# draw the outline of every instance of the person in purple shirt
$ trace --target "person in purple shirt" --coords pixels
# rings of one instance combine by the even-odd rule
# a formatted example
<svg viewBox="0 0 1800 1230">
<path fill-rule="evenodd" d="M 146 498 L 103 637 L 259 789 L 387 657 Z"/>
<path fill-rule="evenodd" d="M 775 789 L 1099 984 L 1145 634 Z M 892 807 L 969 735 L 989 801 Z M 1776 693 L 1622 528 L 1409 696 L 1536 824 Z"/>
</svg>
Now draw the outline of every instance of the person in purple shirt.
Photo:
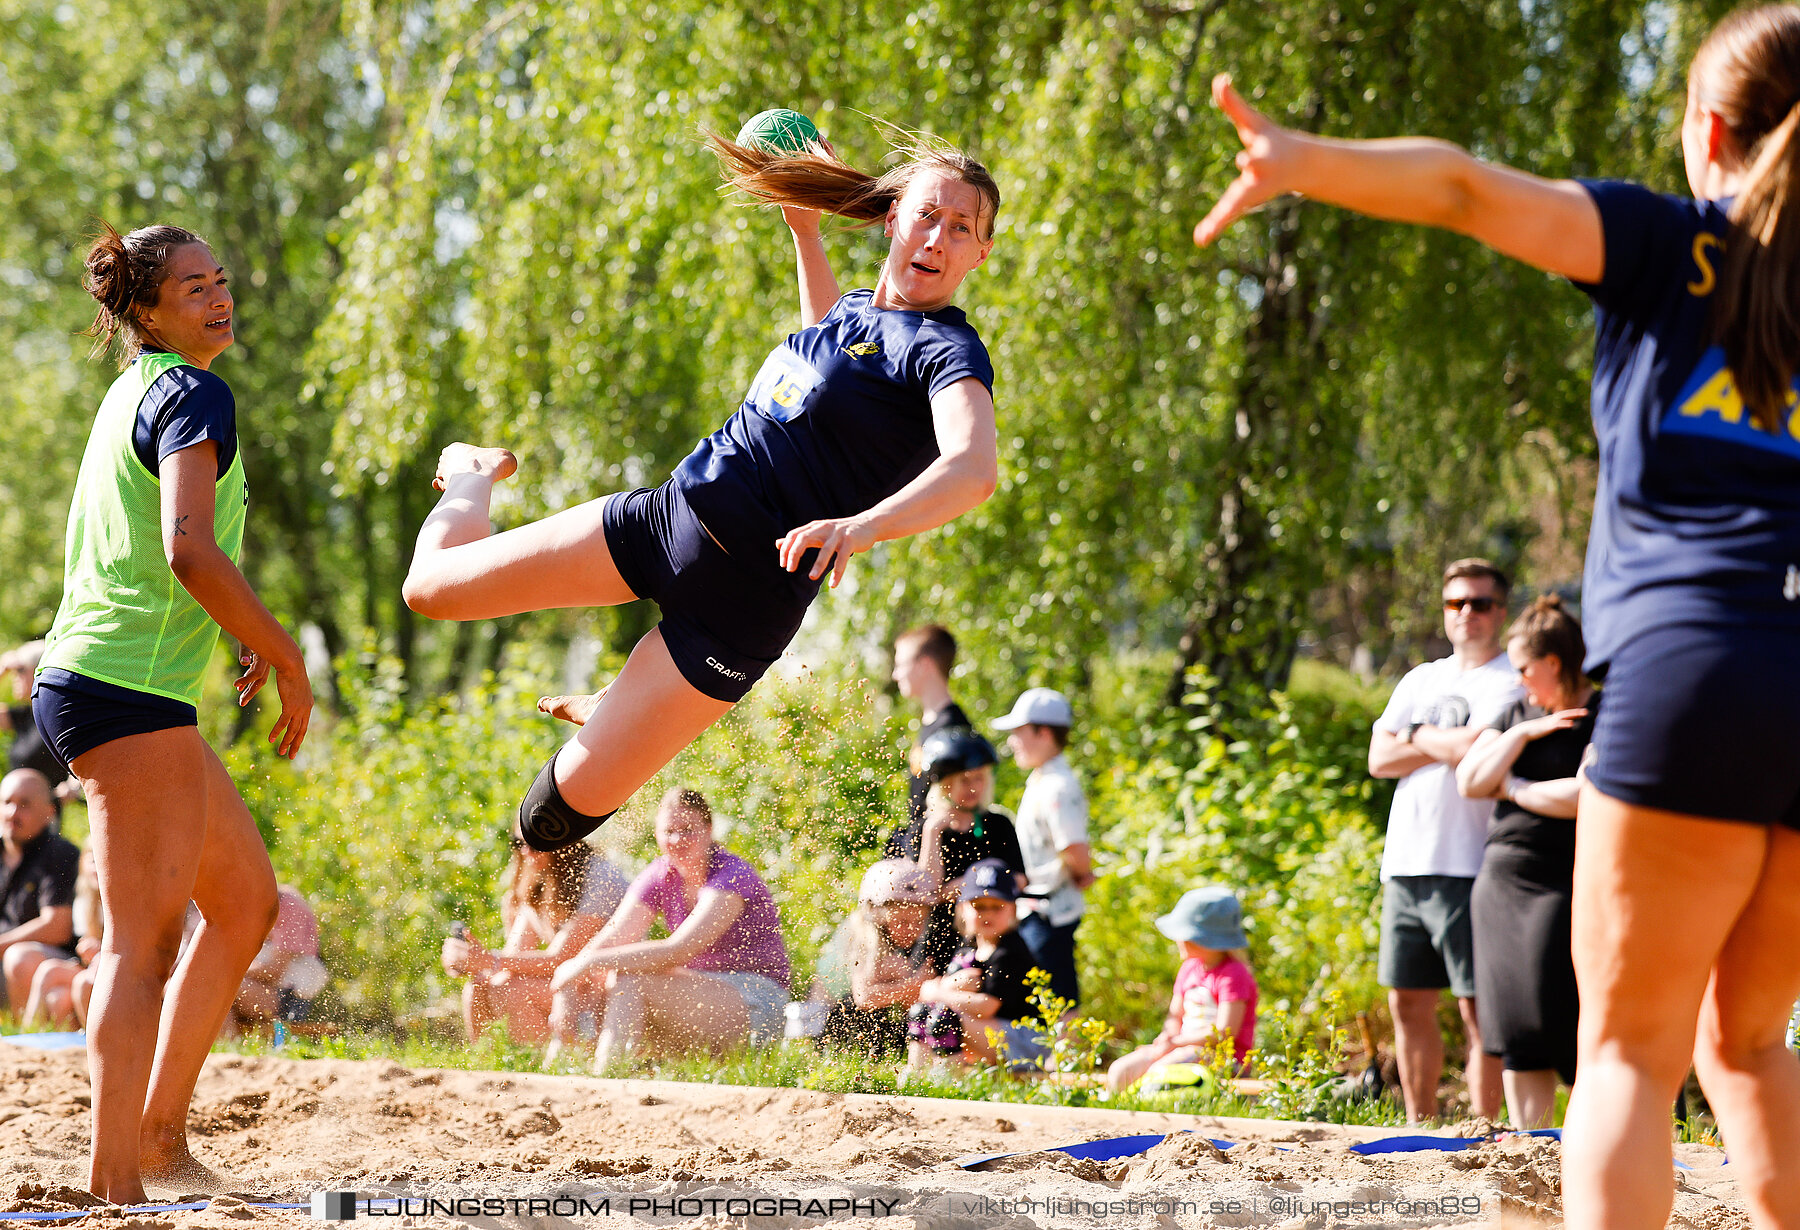
<svg viewBox="0 0 1800 1230">
<path fill-rule="evenodd" d="M 723 1048 L 757 1037 L 780 1037 L 791 978 L 778 912 L 769 890 L 749 863 L 713 840 L 711 807 L 697 791 L 677 787 L 666 794 L 655 817 L 655 837 L 661 854 L 635 879 L 613 918 L 576 956 L 558 967 L 551 984 L 556 995 L 551 1024 L 561 1038 L 569 1035 L 567 1024 L 587 1012 L 603 1012 L 594 1061 L 595 1070 L 604 1071 L 635 1050 L 652 1031 L 676 1045 Z M 658 918 L 670 933 L 661 940 L 646 939 Z"/>
<path fill-rule="evenodd" d="M 595 696 L 545 698 L 539 708 L 583 727 L 542 767 L 519 807 L 519 832 L 534 849 L 556 849 L 592 832 L 681 750 L 720 719 L 785 651 L 828 572 L 837 586 L 854 554 L 949 522 L 988 499 L 998 480 L 992 365 L 978 333 L 952 301 L 965 277 L 987 260 L 1000 194 L 986 167 L 942 143 L 920 143 L 906 161 L 877 179 L 846 165 L 821 144 L 799 153 L 753 150 L 714 138 L 732 186 L 781 209 L 795 244 L 801 327 L 770 353 L 737 411 L 658 487 L 606 496 L 496 535 L 488 520 L 493 487 L 518 469 L 512 452 L 457 443 L 443 450 L 434 484 L 444 495 L 421 529 L 402 595 L 413 610 L 434 619 L 475 621 L 542 609 L 616 605 L 647 597 L 660 607 L 663 621 L 638 642 L 613 684 Z M 821 211 L 882 225 L 891 245 L 874 289 L 840 290 L 820 236 Z"/>
<path fill-rule="evenodd" d="M 1546 179 L 1479 160 L 1449 143 L 1421 139 L 1335 140 L 1289 130 L 1249 106 L 1222 75 L 1212 91 L 1243 144 L 1236 177 L 1194 233 L 1209 244 L 1246 211 L 1286 193 L 1458 232 L 1576 284 L 1596 305 L 1592 410 L 1600 465 L 1583 594 L 1588 620 L 1584 674 L 1607 680 L 1578 797 L 1572 892 L 1572 953 L 1580 1000 L 1576 1080 L 1565 1120 L 1562 1209 L 1570 1227 L 1658 1230 L 1672 1210 L 1669 1109 L 1692 1061 L 1729 1147 L 1732 1169 L 1758 1230 L 1800 1225 L 1800 1069 L 1783 1040 L 1800 981 L 1800 639 L 1800 415 L 1795 414 L 1800 337 L 1800 5 L 1770 5 L 1733 12 L 1707 36 L 1691 62 L 1679 140 L 1691 197 L 1662 196 L 1635 184 Z"/>
</svg>

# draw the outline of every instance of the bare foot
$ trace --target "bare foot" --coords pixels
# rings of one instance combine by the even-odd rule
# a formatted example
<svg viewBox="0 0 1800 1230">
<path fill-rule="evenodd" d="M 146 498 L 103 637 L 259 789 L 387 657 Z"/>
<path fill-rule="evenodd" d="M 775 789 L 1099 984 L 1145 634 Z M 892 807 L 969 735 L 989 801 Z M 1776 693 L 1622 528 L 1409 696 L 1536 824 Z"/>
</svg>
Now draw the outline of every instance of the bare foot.
<svg viewBox="0 0 1800 1230">
<path fill-rule="evenodd" d="M 594 694 L 577 696 L 555 696 L 541 697 L 537 704 L 538 711 L 582 727 L 589 720 L 608 689 L 603 688 Z"/>
<path fill-rule="evenodd" d="M 466 473 L 487 477 L 496 482 L 504 480 L 517 471 L 517 459 L 512 452 L 504 448 L 476 446 L 459 442 L 448 445 L 441 453 L 433 483 L 435 489 L 442 491 L 450 477 Z"/>
<path fill-rule="evenodd" d="M 140 1149 L 140 1172 L 143 1180 L 160 1186 L 176 1188 L 183 1193 L 222 1193 L 225 1189 L 225 1181 L 222 1176 L 196 1160 L 189 1150 L 185 1136 L 171 1138 L 147 1139 Z"/>
</svg>

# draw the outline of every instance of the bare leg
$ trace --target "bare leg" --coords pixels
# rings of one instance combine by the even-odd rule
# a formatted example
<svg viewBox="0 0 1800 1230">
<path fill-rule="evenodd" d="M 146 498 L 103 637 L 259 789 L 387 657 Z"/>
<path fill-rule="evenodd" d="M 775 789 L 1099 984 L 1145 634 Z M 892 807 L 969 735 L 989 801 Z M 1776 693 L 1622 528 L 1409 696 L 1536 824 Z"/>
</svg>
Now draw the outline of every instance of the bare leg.
<svg viewBox="0 0 1800 1230">
<path fill-rule="evenodd" d="M 570 508 L 539 521 L 496 535 L 488 521 L 493 485 L 512 472 L 512 455 L 504 450 L 453 445 L 446 449 L 439 470 L 443 497 L 422 526 L 402 593 L 411 609 L 434 619 L 473 620 L 555 608 L 617 605 L 637 598 L 618 574 L 605 539 L 601 516 L 606 497 Z"/>
<path fill-rule="evenodd" d="M 1697 1018 L 1713 966 L 1762 876 L 1770 832 L 1759 826 L 1708 820 L 1624 804 L 1589 787 L 1581 795 L 1572 910 L 1573 956 L 1581 996 L 1577 1079 L 1565 1120 L 1564 1205 L 1567 1224 L 1577 1230 L 1661 1230 L 1673 1201 L 1670 1107 L 1693 1058 Z M 1793 936 L 1779 937 L 1788 954 L 1788 990 L 1793 989 Z M 1765 1147 L 1747 1138 L 1735 1149 Z"/>
<path fill-rule="evenodd" d="M 1116 1092 L 1129 1088 L 1143 1078 L 1163 1055 L 1168 1053 L 1168 1047 L 1151 1044 L 1135 1049 L 1114 1062 L 1107 1070 L 1106 1082 L 1109 1089 Z"/>
<path fill-rule="evenodd" d="M 94 966 L 94 987 L 88 1023 L 88 1057 L 93 1089 L 90 1191 L 116 1203 L 141 1203 L 146 1199 L 139 1168 L 141 1127 L 165 985 L 180 945 L 183 918 L 199 866 L 206 825 L 209 778 L 198 731 L 191 727 L 124 737 L 83 753 L 74 765 L 89 802 L 92 842 L 108 925 Z"/>
<path fill-rule="evenodd" d="M 1555 1108 L 1555 1094 L 1558 1081 L 1557 1072 L 1552 1069 L 1527 1071 L 1507 1069 L 1502 1073 L 1510 1124 L 1514 1129 L 1527 1130 L 1552 1126 Z"/>
<path fill-rule="evenodd" d="M 747 1039 L 752 1021 L 740 995 L 728 984 L 685 969 L 646 974 L 621 974 L 609 994 L 595 1059 L 595 1071 L 604 1071 L 613 1063 L 639 1048 L 647 1031 L 653 1029 L 681 1046 L 718 1048 Z"/>
<path fill-rule="evenodd" d="M 595 817 L 617 809 L 675 756 L 732 708 L 732 703 L 707 696 L 690 685 L 672 661 L 659 629 L 654 629 L 637 643 L 625 666 L 594 709 L 589 719 L 556 756 L 557 786 L 570 807 Z"/>
<path fill-rule="evenodd" d="M 1458 997 L 1458 1008 L 1464 1024 L 1468 1046 L 1465 1079 L 1473 1114 L 1491 1119 L 1499 1118 L 1503 1105 L 1502 1061 L 1497 1057 L 1488 1055 L 1483 1048 L 1475 999 Z"/>
<path fill-rule="evenodd" d="M 0 963 L 3 968 L 8 1003 L 15 1006 L 27 1004 L 38 969 L 46 962 L 61 959 L 47 946 L 33 942 L 20 944 L 7 949 Z M 28 1016 L 20 1019 L 28 1020 Z"/>
<path fill-rule="evenodd" d="M 1441 992 L 1427 989 L 1391 989 L 1389 993 L 1390 1007 L 1395 1027 L 1396 1057 L 1408 1121 L 1413 1124 L 1438 1115 L 1438 1086 L 1444 1062 L 1443 1041 L 1437 1017 L 1437 1006 Z"/>
<path fill-rule="evenodd" d="M 1771 829 L 1769 849 L 1753 897 L 1738 918 L 1717 961 L 1700 1016 L 1695 1059 L 1703 1087 L 1720 1122 L 1738 1184 L 1748 1200 L 1753 1223 L 1761 1227 L 1800 1228 L 1800 1088 L 1800 1063 L 1785 1046 L 1784 1029 L 1795 998 L 1800 995 L 1800 956 L 1794 938 L 1800 935 L 1800 831 Z"/>
<path fill-rule="evenodd" d="M 277 910 L 276 882 L 262 838 L 226 770 L 210 748 L 203 748 L 208 776 L 207 826 L 192 897 L 203 919 L 168 986 L 159 1027 L 156 1059 L 144 1112 L 140 1158 L 143 1176 L 161 1182 L 204 1187 L 219 1180 L 192 1158 L 186 1138 L 186 1117 L 198 1076 L 251 964 L 274 923 Z"/>
<path fill-rule="evenodd" d="M 62 960 L 46 960 L 39 965 L 32 981 L 30 994 L 20 1018 L 22 1024 L 29 1025 L 35 1021 L 51 1029 L 62 1028 L 72 1014 L 70 988 L 81 967 L 77 962 Z"/>
</svg>

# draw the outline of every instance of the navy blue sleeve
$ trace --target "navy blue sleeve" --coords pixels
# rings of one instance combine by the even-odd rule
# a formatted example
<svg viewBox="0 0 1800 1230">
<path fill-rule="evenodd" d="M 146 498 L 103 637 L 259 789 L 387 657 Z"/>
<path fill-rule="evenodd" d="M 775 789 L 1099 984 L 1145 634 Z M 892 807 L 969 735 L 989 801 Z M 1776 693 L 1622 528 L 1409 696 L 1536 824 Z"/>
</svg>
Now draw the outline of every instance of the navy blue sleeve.
<svg viewBox="0 0 1800 1230">
<path fill-rule="evenodd" d="M 974 376 L 992 392 L 994 372 L 985 346 L 972 328 L 962 327 L 923 328 L 915 340 L 912 359 L 917 377 L 925 386 L 929 398 L 962 379 Z"/>
<path fill-rule="evenodd" d="M 137 457 L 153 475 L 159 475 L 161 459 L 210 439 L 218 448 L 218 474 L 223 477 L 235 458 L 238 446 L 235 425 L 235 400 L 226 382 L 209 372 L 186 365 L 172 368 L 153 382 L 140 404 L 132 440 Z"/>
<path fill-rule="evenodd" d="M 1664 314 L 1671 291 L 1703 277 L 1710 278 L 1710 268 L 1702 268 L 1696 240 L 1703 231 L 1699 211 L 1692 200 L 1659 194 L 1637 184 L 1623 181 L 1578 180 L 1596 203 L 1602 222 L 1604 250 L 1602 279 L 1596 284 L 1576 283 L 1599 307 L 1628 320 L 1645 323 Z M 1716 249 L 1705 257 L 1716 263 Z"/>
</svg>

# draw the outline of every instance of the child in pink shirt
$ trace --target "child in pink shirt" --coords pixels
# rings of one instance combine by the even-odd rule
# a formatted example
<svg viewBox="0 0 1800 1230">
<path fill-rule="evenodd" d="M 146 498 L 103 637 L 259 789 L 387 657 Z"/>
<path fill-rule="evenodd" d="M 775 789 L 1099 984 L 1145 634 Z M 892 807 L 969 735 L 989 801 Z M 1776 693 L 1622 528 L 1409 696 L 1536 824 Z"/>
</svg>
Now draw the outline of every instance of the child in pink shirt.
<svg viewBox="0 0 1800 1230">
<path fill-rule="evenodd" d="M 1118 1059 L 1107 1072 L 1108 1089 L 1122 1090 L 1136 1084 L 1156 1068 L 1179 1063 L 1209 1063 L 1216 1048 L 1228 1041 L 1240 1071 L 1253 1044 L 1258 991 L 1252 971 L 1233 951 L 1247 947 L 1238 900 L 1229 889 L 1210 885 L 1187 892 L 1172 912 L 1156 920 L 1156 927 L 1175 942 L 1184 960 L 1177 973 L 1164 1027 L 1155 1040 Z"/>
</svg>

